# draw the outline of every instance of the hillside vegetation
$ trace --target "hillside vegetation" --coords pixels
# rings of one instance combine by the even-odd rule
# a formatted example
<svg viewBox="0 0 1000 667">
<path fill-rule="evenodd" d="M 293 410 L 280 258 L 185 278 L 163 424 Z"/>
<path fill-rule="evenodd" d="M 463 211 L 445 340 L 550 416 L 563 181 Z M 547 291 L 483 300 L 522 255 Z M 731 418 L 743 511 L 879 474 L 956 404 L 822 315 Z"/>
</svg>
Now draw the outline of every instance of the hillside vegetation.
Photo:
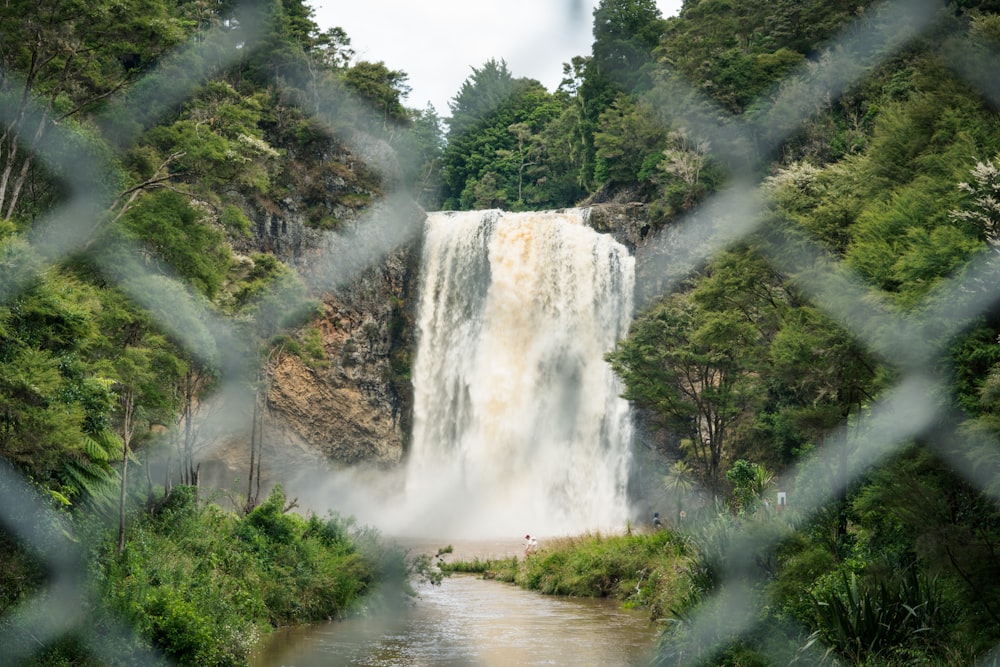
<svg viewBox="0 0 1000 667">
<path fill-rule="evenodd" d="M 438 146 L 437 119 L 401 106 L 406 74 L 354 58 L 349 39 L 340 29 L 320 31 L 307 4 L 297 0 L 248 1 L 6 2 L 0 9 L 0 458 L 0 493 L 5 498 L 0 535 L 0 663 L 66 665 L 152 664 L 244 665 L 255 640 L 275 625 L 346 615 L 384 586 L 405 594 L 405 556 L 346 519 L 297 516 L 279 490 L 260 498 L 260 432 L 253 430 L 242 488 L 220 497 L 197 491 L 203 442 L 198 426 L 214 395 L 223 388 L 263 410 L 262 370 L 276 347 L 318 363 L 309 328 L 318 300 L 295 271 L 267 251 L 267 232 L 286 225 L 289 208 L 313 230 L 339 230 L 390 189 L 410 187 L 421 178 L 421 154 Z M 80 564 L 95 580 L 72 605 L 47 589 L 68 561 Z M 39 522 L 18 523 L 39 508 L 46 509 Z M 376 164 L 393 149 L 406 160 Z M 257 423 L 259 411 L 247 412 L 245 424 Z"/>
</svg>

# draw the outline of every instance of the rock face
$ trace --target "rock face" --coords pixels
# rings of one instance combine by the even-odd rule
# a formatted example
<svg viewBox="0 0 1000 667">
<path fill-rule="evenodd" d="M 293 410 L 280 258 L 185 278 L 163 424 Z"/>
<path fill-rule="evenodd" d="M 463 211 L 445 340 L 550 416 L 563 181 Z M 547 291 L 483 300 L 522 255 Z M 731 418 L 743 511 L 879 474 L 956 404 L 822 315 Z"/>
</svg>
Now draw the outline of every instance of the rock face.
<svg viewBox="0 0 1000 667">
<path fill-rule="evenodd" d="M 647 205 L 639 202 L 615 203 L 595 204 L 588 207 L 589 211 L 588 222 L 598 232 L 610 234 L 620 243 L 625 245 L 633 255 L 649 233 L 651 228 L 647 218 Z"/>
<path fill-rule="evenodd" d="M 273 349 L 266 365 L 266 398 L 262 422 L 263 464 L 261 470 L 265 482 L 280 481 L 324 462 L 396 464 L 403 458 L 411 421 L 412 391 L 408 375 L 412 345 L 411 293 L 415 286 L 419 244 L 425 212 L 413 203 L 383 196 L 366 185 L 371 177 L 351 179 L 352 164 L 362 171 L 371 156 L 356 154 L 346 147 L 332 144 L 320 161 L 335 166 L 327 170 L 313 169 L 312 181 L 277 202 L 242 202 L 255 232 L 234 247 L 236 253 L 269 252 L 298 272 L 319 304 L 320 316 L 297 329 L 285 332 L 288 342 Z M 250 427 L 236 431 L 230 429 L 205 462 L 204 477 L 209 483 L 226 486 L 236 477 L 246 478 L 249 461 Z M 324 215 L 339 222 L 335 231 L 319 230 L 307 224 L 317 205 L 309 202 L 303 192 L 327 192 Z M 230 411 L 245 414 L 242 424 L 251 424 L 252 401 Z M 360 200 L 374 203 L 362 209 L 340 204 Z M 301 353 L 308 344 L 309 354 Z"/>
<path fill-rule="evenodd" d="M 669 223 L 654 227 L 650 220 L 649 208 L 647 204 L 636 202 L 610 202 L 590 205 L 589 223 L 599 232 L 611 234 L 631 251 L 636 260 L 636 280 L 635 301 L 638 309 L 643 309 L 670 290 L 676 289 L 684 278 L 701 264 L 701 258 L 709 252 L 712 229 L 711 220 L 690 221 L 685 225 Z"/>
<path fill-rule="evenodd" d="M 415 259 L 412 247 L 394 251 L 376 266 L 368 268 L 344 287 L 323 294 L 322 315 L 313 325 L 318 330 L 324 358 L 322 364 L 312 364 L 293 354 L 278 354 L 270 366 L 270 385 L 267 397 L 270 438 L 294 450 L 300 450 L 342 463 L 372 462 L 389 465 L 401 461 L 411 420 L 412 392 L 407 375 L 411 345 L 409 308 Z"/>
<path fill-rule="evenodd" d="M 663 236 L 670 233 L 666 228 L 654 232 L 649 221 L 648 206 L 641 202 L 612 203 L 595 204 L 590 206 L 589 223 L 595 230 L 612 235 L 619 242 L 626 246 L 636 259 L 636 285 L 635 296 L 637 307 L 641 308 L 665 288 L 665 277 L 660 270 L 664 264 L 664 245 L 662 241 Z"/>
</svg>

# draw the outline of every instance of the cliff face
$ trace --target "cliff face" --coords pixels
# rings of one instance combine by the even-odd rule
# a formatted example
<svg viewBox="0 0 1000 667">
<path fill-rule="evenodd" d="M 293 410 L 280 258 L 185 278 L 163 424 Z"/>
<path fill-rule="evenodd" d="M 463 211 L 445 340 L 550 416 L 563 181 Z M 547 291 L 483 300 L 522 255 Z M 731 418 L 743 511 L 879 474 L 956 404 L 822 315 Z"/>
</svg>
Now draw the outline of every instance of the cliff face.
<svg viewBox="0 0 1000 667">
<path fill-rule="evenodd" d="M 610 202 L 590 205 L 589 223 L 597 231 L 610 234 L 629 249 L 636 259 L 636 285 L 635 302 L 640 310 L 650 305 L 663 294 L 677 287 L 682 280 L 701 264 L 701 257 L 708 255 L 713 231 L 711 220 L 690 221 L 685 225 L 670 223 L 655 228 L 650 221 L 649 205 L 638 202 Z"/>
<path fill-rule="evenodd" d="M 317 367 L 292 354 L 276 354 L 270 368 L 270 383 L 267 399 L 270 438 L 289 447 L 343 463 L 371 462 L 389 464 L 402 460 L 411 417 L 412 393 L 407 374 L 411 346 L 409 306 L 414 274 L 414 250 L 410 247 L 394 251 L 341 288 L 323 294 L 322 315 L 313 325 L 319 331 L 326 364 Z"/>
<path fill-rule="evenodd" d="M 410 304 L 415 283 L 420 234 L 426 213 L 414 204 L 383 197 L 371 186 L 370 161 L 384 162 L 379 155 L 369 156 L 332 141 L 324 153 L 311 159 L 310 178 L 287 190 L 290 194 L 275 202 L 244 201 L 242 207 L 250 219 L 254 235 L 235 244 L 236 253 L 268 252 L 296 270 L 320 305 L 320 317 L 286 334 L 294 341 L 302 342 L 308 332 L 314 351 L 317 335 L 323 358 L 294 354 L 292 345 L 278 346 L 271 353 L 266 367 L 267 387 L 263 423 L 263 480 L 285 480 L 312 466 L 326 462 L 394 464 L 402 459 L 411 422 L 412 390 L 408 376 L 412 333 Z M 245 477 L 249 462 L 250 428 L 228 433 L 206 462 L 204 478 L 214 485 L 228 485 L 234 477 Z M 312 227 L 319 205 L 323 217 L 338 221 L 333 232 Z M 360 177 L 351 176 L 354 168 L 365 173 Z M 239 413 L 252 411 L 244 404 Z M 363 207 L 352 204 L 374 202 Z"/>
<path fill-rule="evenodd" d="M 625 245 L 633 255 L 649 233 L 651 228 L 647 218 L 648 205 L 638 202 L 612 203 L 595 204 L 585 207 L 589 210 L 588 221 L 590 226 L 599 232 L 610 234 L 620 243 Z"/>
</svg>

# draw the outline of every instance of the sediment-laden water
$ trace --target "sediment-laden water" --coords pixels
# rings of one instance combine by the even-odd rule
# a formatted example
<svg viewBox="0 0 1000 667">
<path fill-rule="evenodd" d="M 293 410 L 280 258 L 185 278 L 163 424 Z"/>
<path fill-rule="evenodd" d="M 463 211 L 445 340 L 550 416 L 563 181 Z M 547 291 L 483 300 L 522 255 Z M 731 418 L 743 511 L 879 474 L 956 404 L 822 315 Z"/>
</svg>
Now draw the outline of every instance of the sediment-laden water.
<svg viewBox="0 0 1000 667">
<path fill-rule="evenodd" d="M 502 583 L 479 579 L 471 575 L 455 575 L 438 586 L 423 585 L 414 604 L 396 613 L 278 631 L 254 659 L 251 667 L 326 667 L 351 666 L 384 667 L 489 667 L 556 665 L 616 667 L 646 664 L 655 646 L 657 629 L 643 613 L 624 611 L 613 601 L 545 596 Z"/>
<path fill-rule="evenodd" d="M 430 213 L 425 230 L 418 315 L 418 349 L 413 372 L 415 399 L 413 435 L 406 482 L 406 514 L 418 516 L 422 530 L 464 536 L 515 535 L 519 533 L 571 534 L 594 530 L 621 530 L 629 516 L 627 484 L 631 459 L 631 426 L 628 403 L 620 398 L 622 387 L 603 358 L 626 332 L 633 309 L 634 261 L 623 245 L 585 225 L 585 210 L 521 213 L 490 211 Z"/>
</svg>

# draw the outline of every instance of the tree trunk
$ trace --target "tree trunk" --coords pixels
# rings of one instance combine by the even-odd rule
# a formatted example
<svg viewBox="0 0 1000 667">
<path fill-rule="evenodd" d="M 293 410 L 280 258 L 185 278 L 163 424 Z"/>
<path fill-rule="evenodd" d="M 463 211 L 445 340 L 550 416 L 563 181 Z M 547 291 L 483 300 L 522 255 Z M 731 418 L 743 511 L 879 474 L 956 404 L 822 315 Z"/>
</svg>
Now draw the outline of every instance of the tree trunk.
<svg viewBox="0 0 1000 667">
<path fill-rule="evenodd" d="M 248 479 L 248 486 L 245 507 L 245 513 L 249 513 L 253 508 L 255 503 L 254 501 L 253 486 L 255 471 L 256 441 L 258 436 L 257 433 L 259 405 L 259 395 L 255 391 L 252 415 L 252 425 L 250 445 L 250 461 Z"/>
<path fill-rule="evenodd" d="M 125 544 L 126 508 L 127 484 L 127 474 L 131 440 L 134 433 L 134 420 L 135 398 L 134 390 L 130 388 L 125 390 L 120 399 L 122 403 L 123 411 L 122 436 L 123 444 L 123 466 L 122 464 L 119 510 L 118 552 L 122 553 Z"/>
</svg>

